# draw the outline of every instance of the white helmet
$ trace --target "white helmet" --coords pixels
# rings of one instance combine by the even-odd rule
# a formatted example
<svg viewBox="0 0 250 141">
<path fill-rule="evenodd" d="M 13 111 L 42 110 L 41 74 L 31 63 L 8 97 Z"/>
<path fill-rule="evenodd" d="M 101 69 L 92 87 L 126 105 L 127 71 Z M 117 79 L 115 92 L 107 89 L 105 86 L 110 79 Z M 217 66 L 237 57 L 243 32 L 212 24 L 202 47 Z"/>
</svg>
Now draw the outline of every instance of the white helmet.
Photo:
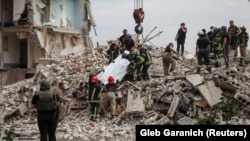
<svg viewBox="0 0 250 141">
<path fill-rule="evenodd" d="M 125 50 L 124 52 L 123 50 L 122 57 L 123 58 L 127 58 L 127 56 L 131 53 L 127 50 Z"/>
<path fill-rule="evenodd" d="M 198 32 L 197 35 L 204 35 L 204 32 L 202 30 Z"/>
</svg>

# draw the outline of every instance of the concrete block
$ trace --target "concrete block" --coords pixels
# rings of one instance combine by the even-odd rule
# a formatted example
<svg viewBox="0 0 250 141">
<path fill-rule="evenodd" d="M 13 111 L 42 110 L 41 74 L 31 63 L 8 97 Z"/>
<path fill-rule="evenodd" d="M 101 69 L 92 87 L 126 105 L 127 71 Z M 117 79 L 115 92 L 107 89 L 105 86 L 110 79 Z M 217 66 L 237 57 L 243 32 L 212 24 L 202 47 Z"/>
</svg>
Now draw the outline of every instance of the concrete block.
<svg viewBox="0 0 250 141">
<path fill-rule="evenodd" d="M 179 96 L 175 95 L 174 96 L 174 97 L 169 109 L 167 115 L 168 117 L 173 118 L 176 110 L 180 101 L 180 100 Z"/>
<path fill-rule="evenodd" d="M 76 101 L 73 101 L 70 105 L 70 109 L 84 109 L 88 107 L 88 105 L 86 101 L 78 101 L 80 102 Z"/>
<path fill-rule="evenodd" d="M 250 104 L 250 97 L 249 96 L 245 94 L 244 94 L 239 93 L 235 94 L 234 98 L 241 103 L 246 106 L 249 106 Z"/>
<path fill-rule="evenodd" d="M 216 87 L 214 82 L 212 81 L 208 81 L 208 82 L 198 87 L 198 89 L 201 94 L 208 103 L 209 106 L 212 107 L 221 102 L 221 99 L 220 98 L 222 97 L 221 93 L 222 95 L 222 90 L 218 87 Z"/>
<path fill-rule="evenodd" d="M 184 117 L 180 118 L 180 119 L 176 121 L 178 125 L 193 125 L 197 123 L 197 121 L 192 119 L 188 117 Z"/>
<path fill-rule="evenodd" d="M 126 107 L 127 105 L 125 112 L 125 114 L 136 113 L 144 113 L 145 111 L 145 106 L 143 102 L 143 98 L 141 98 L 139 93 L 132 93 L 130 89 L 128 91 L 127 98 L 127 102 Z"/>
<path fill-rule="evenodd" d="M 196 87 L 202 84 L 203 83 L 203 79 L 204 79 L 201 75 L 197 74 L 194 74 L 190 75 L 186 75 L 186 80 L 190 82 L 193 87 Z"/>
</svg>

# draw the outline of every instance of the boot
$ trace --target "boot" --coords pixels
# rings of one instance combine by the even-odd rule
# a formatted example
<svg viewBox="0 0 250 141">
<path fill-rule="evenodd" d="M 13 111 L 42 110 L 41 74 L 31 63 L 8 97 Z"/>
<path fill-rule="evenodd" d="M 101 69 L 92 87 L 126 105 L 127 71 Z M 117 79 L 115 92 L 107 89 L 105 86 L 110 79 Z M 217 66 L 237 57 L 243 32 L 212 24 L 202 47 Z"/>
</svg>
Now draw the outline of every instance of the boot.
<svg viewBox="0 0 250 141">
<path fill-rule="evenodd" d="M 210 74 L 211 72 L 211 67 L 208 67 L 207 70 Z"/>
<path fill-rule="evenodd" d="M 226 69 L 229 69 L 229 65 L 230 64 L 226 63 Z"/>
<path fill-rule="evenodd" d="M 196 73 L 200 73 L 201 69 L 202 68 L 197 68 L 197 69 Z"/>
</svg>

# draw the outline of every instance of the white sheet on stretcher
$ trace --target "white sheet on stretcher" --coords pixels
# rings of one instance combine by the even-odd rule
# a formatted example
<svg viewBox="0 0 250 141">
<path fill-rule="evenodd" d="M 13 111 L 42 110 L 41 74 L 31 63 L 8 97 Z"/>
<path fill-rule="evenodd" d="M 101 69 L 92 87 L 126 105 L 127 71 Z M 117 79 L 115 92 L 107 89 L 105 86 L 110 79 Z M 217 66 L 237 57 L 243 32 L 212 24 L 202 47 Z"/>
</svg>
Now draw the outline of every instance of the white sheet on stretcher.
<svg viewBox="0 0 250 141">
<path fill-rule="evenodd" d="M 123 79 L 127 72 L 127 68 L 130 62 L 126 59 L 123 59 L 121 54 L 114 60 L 115 61 L 109 64 L 109 65 L 104 67 L 104 71 L 100 72 L 97 76 L 98 78 L 104 85 L 108 83 L 108 78 L 109 76 L 113 76 L 115 79 L 115 81 L 119 80 L 120 81 Z"/>
</svg>

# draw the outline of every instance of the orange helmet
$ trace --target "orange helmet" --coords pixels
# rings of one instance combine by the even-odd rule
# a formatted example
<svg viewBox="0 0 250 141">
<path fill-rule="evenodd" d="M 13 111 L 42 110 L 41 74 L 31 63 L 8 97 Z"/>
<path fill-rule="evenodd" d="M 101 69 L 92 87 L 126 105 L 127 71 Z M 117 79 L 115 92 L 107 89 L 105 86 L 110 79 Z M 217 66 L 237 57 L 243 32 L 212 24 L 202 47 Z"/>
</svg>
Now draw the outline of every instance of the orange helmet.
<svg viewBox="0 0 250 141">
<path fill-rule="evenodd" d="M 96 83 L 99 81 L 97 77 L 98 76 L 92 76 L 91 81 L 91 82 Z"/>
<path fill-rule="evenodd" d="M 108 79 L 108 83 L 114 83 L 114 79 L 115 80 L 113 76 L 109 76 Z"/>
</svg>

